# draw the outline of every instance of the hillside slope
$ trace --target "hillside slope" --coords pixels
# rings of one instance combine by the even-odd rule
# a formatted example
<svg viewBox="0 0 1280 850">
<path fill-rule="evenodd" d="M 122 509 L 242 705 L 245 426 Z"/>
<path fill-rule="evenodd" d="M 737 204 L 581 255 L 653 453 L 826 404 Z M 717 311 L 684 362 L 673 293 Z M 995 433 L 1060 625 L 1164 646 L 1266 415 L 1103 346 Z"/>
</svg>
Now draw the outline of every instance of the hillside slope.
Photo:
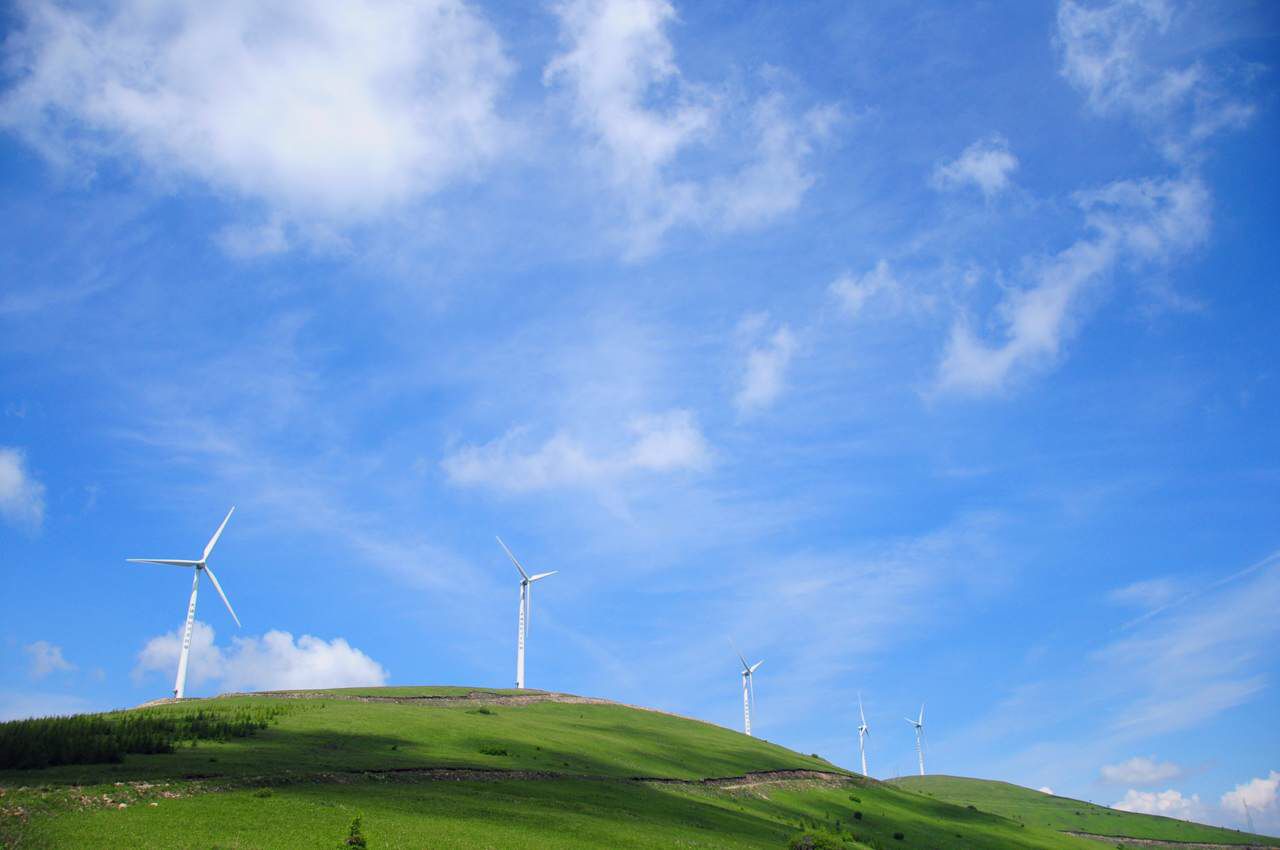
<svg viewBox="0 0 1280 850">
<path fill-rule="evenodd" d="M 1164 817 L 1124 812 L 1079 800 L 1052 795 L 1004 782 L 936 775 L 921 777 L 903 777 L 890 781 L 895 786 L 954 804 L 975 807 L 1032 826 L 1102 836 L 1135 838 L 1185 844 L 1256 845 L 1280 847 L 1280 839 L 1262 836 Z"/>
<path fill-rule="evenodd" d="M 850 775 L 823 760 L 696 720 L 570 695 L 449 688 L 395 688 L 239 695 L 142 708 L 80 723 L 88 729 L 122 723 L 183 728 L 175 751 L 125 755 L 120 762 L 0 770 L 0 843 L 7 847 L 336 848 L 342 845 L 356 816 L 369 848 L 660 848 L 785 848 L 802 830 L 828 836 L 840 847 L 957 850 L 961 848 L 1095 848 L 1098 843 Z M 234 718 L 255 718 L 264 727 L 238 738 Z"/>
</svg>

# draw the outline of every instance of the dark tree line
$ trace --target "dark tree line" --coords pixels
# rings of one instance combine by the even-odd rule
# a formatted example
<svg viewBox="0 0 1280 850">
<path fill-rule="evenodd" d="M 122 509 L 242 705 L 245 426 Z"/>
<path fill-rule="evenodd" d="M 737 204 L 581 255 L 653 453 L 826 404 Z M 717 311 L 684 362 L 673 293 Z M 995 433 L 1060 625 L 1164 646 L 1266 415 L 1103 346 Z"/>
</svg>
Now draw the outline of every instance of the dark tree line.
<svg viewBox="0 0 1280 850">
<path fill-rule="evenodd" d="M 28 769 L 70 764 L 119 763 L 126 754 L 172 753 L 181 743 L 202 740 L 224 741 L 248 736 L 268 726 L 275 716 L 283 712 L 282 707 L 251 707 L 253 708 L 140 711 L 128 711 L 22 720 L 0 723 L 0 769 Z"/>
</svg>

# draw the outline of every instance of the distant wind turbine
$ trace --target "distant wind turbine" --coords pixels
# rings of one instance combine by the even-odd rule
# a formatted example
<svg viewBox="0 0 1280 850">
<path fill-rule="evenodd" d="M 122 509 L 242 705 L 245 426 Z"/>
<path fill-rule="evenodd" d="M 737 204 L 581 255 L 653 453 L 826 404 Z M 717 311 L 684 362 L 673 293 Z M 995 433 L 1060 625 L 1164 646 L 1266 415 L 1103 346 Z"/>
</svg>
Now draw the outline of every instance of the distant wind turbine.
<svg viewBox="0 0 1280 850">
<path fill-rule="evenodd" d="M 763 660 L 757 662 L 753 665 L 749 665 L 739 651 L 738 655 L 743 667 L 742 675 L 744 722 L 744 730 L 746 735 L 751 736 L 751 712 L 754 705 L 754 695 L 753 674 L 763 664 Z"/>
<path fill-rule="evenodd" d="M 861 758 L 862 773 L 864 777 L 869 776 L 867 768 L 867 763 L 865 747 L 865 739 L 869 732 L 869 726 L 866 721 L 862 703 L 862 699 L 859 692 L 859 702 L 860 724 L 858 728 L 859 745 Z"/>
<path fill-rule="evenodd" d="M 924 725 L 923 721 L 924 707 L 924 703 L 922 703 L 918 719 L 905 718 L 907 722 L 913 725 L 915 733 L 920 775 L 924 777 L 925 771 L 922 744 L 922 740 Z"/>
<path fill-rule="evenodd" d="M 531 608 L 530 601 L 531 584 L 537 581 L 557 573 L 559 571 L 551 571 L 530 576 L 499 536 L 497 540 L 521 575 L 520 592 L 520 603 L 518 625 L 518 643 L 516 688 L 521 689 L 525 688 L 525 648 Z"/>
<path fill-rule="evenodd" d="M 200 560 L 152 559 L 129 558 L 127 562 L 169 565 L 193 569 L 193 583 L 184 630 L 174 693 L 176 699 L 184 699 L 186 674 L 196 608 L 198 585 L 201 572 L 207 573 L 215 589 L 226 606 L 237 626 L 241 624 L 213 572 L 207 565 L 207 561 L 235 509 L 233 505 L 228 513 L 206 546 Z"/>
</svg>

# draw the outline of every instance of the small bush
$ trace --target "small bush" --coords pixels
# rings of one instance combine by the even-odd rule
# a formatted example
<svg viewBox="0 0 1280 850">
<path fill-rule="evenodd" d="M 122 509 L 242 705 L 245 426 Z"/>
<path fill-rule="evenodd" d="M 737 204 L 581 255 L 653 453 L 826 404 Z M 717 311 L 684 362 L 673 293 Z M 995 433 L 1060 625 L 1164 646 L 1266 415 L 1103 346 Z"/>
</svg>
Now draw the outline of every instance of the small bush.
<svg viewBox="0 0 1280 850">
<path fill-rule="evenodd" d="M 480 748 L 479 752 L 484 755 L 497 756 L 509 756 L 510 754 L 507 749 L 489 746 L 485 746 Z"/>
<path fill-rule="evenodd" d="M 852 794 L 849 795 L 849 800 L 856 803 L 860 803 L 861 801 L 859 797 Z"/>
<path fill-rule="evenodd" d="M 857 810 L 853 812 L 853 818 L 860 821 L 863 817 L 863 814 L 861 810 Z"/>
<path fill-rule="evenodd" d="M 896 840 L 903 840 L 905 836 L 902 832 L 893 832 L 893 838 Z"/>
<path fill-rule="evenodd" d="M 362 834 L 362 818 L 358 816 L 353 819 L 349 829 L 349 833 L 346 839 L 343 846 L 348 847 L 366 848 L 367 844 L 366 840 Z"/>
<path fill-rule="evenodd" d="M 487 707 L 482 707 L 469 710 L 465 713 L 480 715 L 487 715 L 491 716 L 497 713 Z"/>
<path fill-rule="evenodd" d="M 269 798 L 273 796 L 273 792 L 271 788 L 261 788 L 254 792 L 254 796 L 258 798 Z"/>
<path fill-rule="evenodd" d="M 803 833 L 792 838 L 788 846 L 789 850 L 845 850 L 840 840 L 827 833 L 810 831 Z"/>
</svg>

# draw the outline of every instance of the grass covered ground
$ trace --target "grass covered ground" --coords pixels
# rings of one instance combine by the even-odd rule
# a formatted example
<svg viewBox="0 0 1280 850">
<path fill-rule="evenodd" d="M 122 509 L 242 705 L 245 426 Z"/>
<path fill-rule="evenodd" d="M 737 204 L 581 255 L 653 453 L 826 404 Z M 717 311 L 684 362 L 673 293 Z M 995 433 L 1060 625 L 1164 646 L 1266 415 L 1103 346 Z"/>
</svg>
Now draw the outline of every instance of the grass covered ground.
<svg viewBox="0 0 1280 850">
<path fill-rule="evenodd" d="M 233 711 L 264 704 L 285 709 L 267 728 L 248 738 L 179 747 L 175 753 L 130 756 L 121 764 L 64 766 L 32 771 L 0 771 L 0 785 L 43 783 L 90 783 L 194 777 L 231 777 L 442 767 L 545 771 L 615 777 L 653 776 L 687 779 L 736 775 L 755 770 L 796 769 L 835 770 L 828 762 L 710 724 L 616 705 L 585 705 L 544 702 L 521 706 L 376 702 L 320 697 L 311 699 L 246 696 L 207 700 L 186 700 L 179 706 L 159 706 L 141 710 L 159 715 L 202 707 Z"/>
<path fill-rule="evenodd" d="M 370 848 L 615 848 L 751 848 L 781 850 L 803 829 L 828 834 L 845 846 L 926 850 L 1041 848 L 1045 850 L 1098 850 L 1094 843 L 1020 825 L 1003 818 L 951 806 L 887 787 L 771 787 L 731 791 L 614 780 L 561 779 L 541 781 L 423 782 L 362 778 L 346 783 L 301 783 L 267 788 L 197 793 L 176 800 L 109 787 L 93 791 L 132 801 L 122 810 L 115 803 L 76 810 L 54 802 L 47 813 L 33 817 L 18 846 L 35 847 L 337 848 L 357 815 Z"/>
<path fill-rule="evenodd" d="M 1052 795 L 1002 782 L 946 776 L 902 777 L 892 781 L 895 786 L 951 803 L 973 806 L 1032 826 L 1110 836 L 1119 836 L 1187 843 L 1194 842 L 1229 844 L 1260 844 L 1280 847 L 1280 839 L 1255 835 L 1169 818 L 1123 812 L 1081 801 Z"/>
<path fill-rule="evenodd" d="M 220 698 L 140 709 L 158 715 L 195 709 L 232 712 L 272 706 L 272 722 L 249 737 L 181 744 L 170 754 L 129 755 L 119 764 L 72 765 L 0 772 L 0 846 L 15 847 L 341 848 L 355 817 L 369 848 L 783 848 L 803 830 L 826 837 L 841 847 L 916 850 L 959 850 L 963 848 L 1095 848 L 1097 843 L 1060 834 L 1054 820 L 1020 811 L 1004 817 L 993 804 L 980 811 L 900 788 L 850 777 L 823 760 L 702 722 L 617 705 L 552 702 L 499 704 L 506 691 L 471 700 L 422 700 L 429 696 L 464 697 L 473 689 L 396 688 Z M 749 780 L 707 785 L 698 780 L 795 770 L 826 771 L 826 779 Z"/>
</svg>

